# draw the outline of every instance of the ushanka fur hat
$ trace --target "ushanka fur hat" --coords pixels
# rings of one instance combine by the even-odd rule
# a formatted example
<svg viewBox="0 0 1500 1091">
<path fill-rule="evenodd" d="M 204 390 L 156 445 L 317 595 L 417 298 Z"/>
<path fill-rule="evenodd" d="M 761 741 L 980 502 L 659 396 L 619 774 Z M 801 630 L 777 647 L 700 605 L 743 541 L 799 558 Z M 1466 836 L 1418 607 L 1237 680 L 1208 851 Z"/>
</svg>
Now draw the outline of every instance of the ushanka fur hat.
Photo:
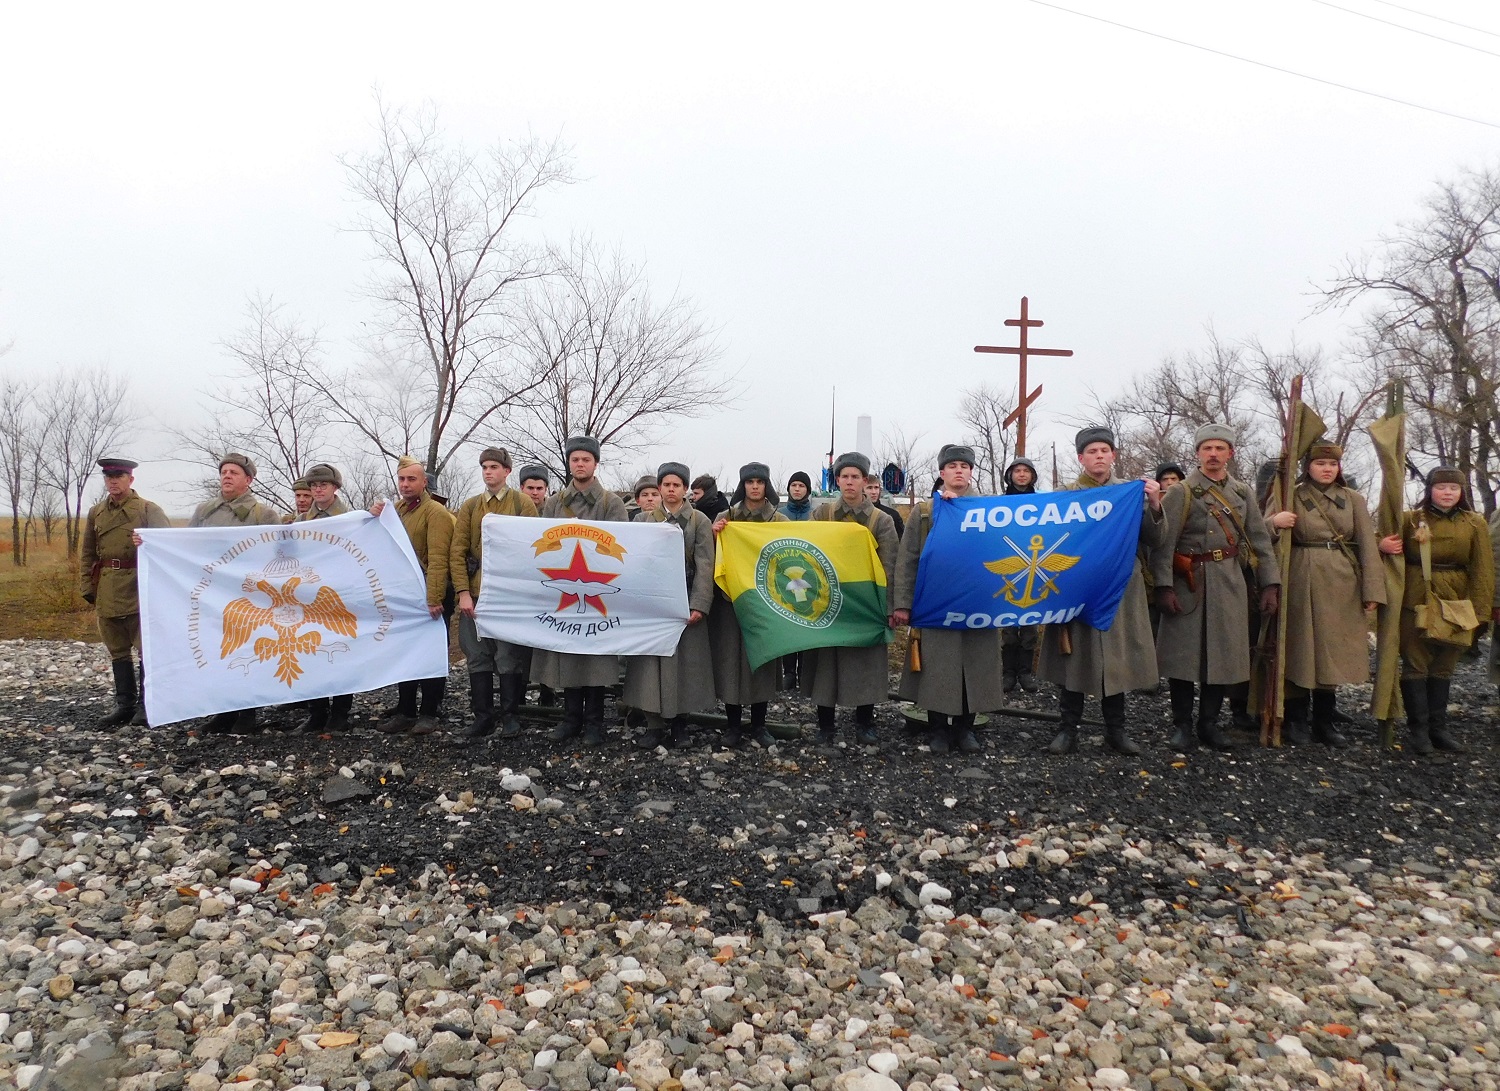
<svg viewBox="0 0 1500 1091">
<path fill-rule="evenodd" d="M 835 478 L 846 468 L 856 468 L 862 476 L 868 476 L 870 469 L 870 461 L 866 456 L 858 452 L 848 452 L 838 456 L 833 465 L 832 472 Z"/>
</svg>

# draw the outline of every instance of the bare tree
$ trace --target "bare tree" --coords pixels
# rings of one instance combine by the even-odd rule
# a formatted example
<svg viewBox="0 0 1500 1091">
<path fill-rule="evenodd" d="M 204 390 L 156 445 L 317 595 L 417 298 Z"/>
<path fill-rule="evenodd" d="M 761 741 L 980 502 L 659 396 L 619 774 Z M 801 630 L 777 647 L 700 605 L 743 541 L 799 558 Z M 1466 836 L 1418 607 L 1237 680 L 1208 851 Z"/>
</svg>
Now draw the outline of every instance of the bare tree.
<svg viewBox="0 0 1500 1091">
<path fill-rule="evenodd" d="M 639 453 L 650 439 L 674 420 L 724 410 L 735 398 L 734 381 L 715 367 L 722 352 L 690 299 L 674 295 L 661 304 L 652 299 L 644 268 L 626 259 L 618 250 L 602 251 L 586 238 L 573 242 L 562 274 L 538 285 L 528 298 L 517 338 L 517 358 L 523 370 L 538 377 L 534 396 L 514 408 L 513 430 L 524 453 L 559 474 L 564 474 L 566 439 L 584 433 L 613 448 L 614 456 Z"/>
<path fill-rule="evenodd" d="M 362 208 L 353 225 L 373 243 L 375 268 L 366 289 L 377 306 L 377 332 L 369 345 L 370 359 L 353 368 L 337 371 L 310 360 L 298 373 L 328 400 L 336 421 L 356 431 L 387 461 L 409 452 L 421 458 L 430 477 L 439 479 L 460 447 L 539 386 L 548 377 L 518 363 L 510 351 L 515 320 L 526 285 L 553 270 L 547 250 L 523 237 L 522 222 L 543 193 L 573 180 L 566 147 L 530 138 L 475 153 L 445 139 L 431 106 L 410 114 L 378 102 L 377 148 L 342 159 L 351 189 Z"/>
<path fill-rule="evenodd" d="M 1500 407 L 1496 349 L 1500 344 L 1500 171 L 1489 169 L 1465 171 L 1454 181 L 1440 184 L 1427 201 L 1422 215 L 1383 238 L 1378 253 L 1347 259 L 1324 293 L 1324 307 L 1369 304 L 1361 332 L 1362 355 L 1373 367 L 1371 378 L 1404 380 L 1411 415 L 1407 438 L 1413 451 L 1455 465 L 1476 484 L 1486 512 L 1495 510 L 1497 490 L 1496 454 L 1500 452 Z"/>
<path fill-rule="evenodd" d="M 905 472 L 915 489 L 915 496 L 924 497 L 933 472 L 932 464 L 936 452 L 921 444 L 926 432 L 909 435 L 901 425 L 893 425 L 881 431 L 872 468 L 876 474 L 882 473 L 885 465 L 894 464 Z"/>
<path fill-rule="evenodd" d="M 1017 399 L 1014 386 L 1007 392 L 983 383 L 964 392 L 958 412 L 957 418 L 967 440 L 974 447 L 978 464 L 974 469 L 974 484 L 978 491 L 999 494 L 1003 488 L 1002 475 L 1010 460 L 1014 442 L 1014 426 L 1007 427 L 1003 421 L 1015 408 Z"/>
<path fill-rule="evenodd" d="M 42 431 L 36 427 L 37 410 L 35 384 L 8 374 L 0 377 L 0 482 L 4 487 L 11 516 L 13 566 L 19 567 L 25 565 L 25 538 L 22 515 L 28 499 L 28 473 L 32 464 L 34 447 Z"/>
<path fill-rule="evenodd" d="M 234 364 L 221 382 L 215 383 L 211 399 L 200 414 L 207 424 L 175 431 L 184 460 L 206 468 L 201 490 L 206 498 L 218 492 L 216 469 L 220 457 L 231 451 L 246 454 L 256 462 L 258 471 L 254 491 L 263 501 L 291 512 L 291 486 L 312 464 L 328 460 L 328 449 L 336 442 L 332 408 L 307 377 L 322 366 L 322 346 L 317 334 L 272 299 L 256 295 L 246 303 L 246 325 L 221 344 Z"/>
</svg>

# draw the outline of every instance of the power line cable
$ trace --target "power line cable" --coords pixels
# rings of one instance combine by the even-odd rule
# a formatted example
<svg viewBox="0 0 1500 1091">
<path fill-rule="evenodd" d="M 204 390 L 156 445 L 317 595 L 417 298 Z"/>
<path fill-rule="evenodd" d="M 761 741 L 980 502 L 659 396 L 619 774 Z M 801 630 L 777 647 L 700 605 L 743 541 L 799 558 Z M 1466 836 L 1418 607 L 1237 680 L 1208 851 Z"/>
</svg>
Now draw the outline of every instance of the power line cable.
<svg viewBox="0 0 1500 1091">
<path fill-rule="evenodd" d="M 1291 76 L 1429 113 L 1500 130 L 1500 123 L 1493 122 L 1422 104 L 1301 72 L 1133 26 L 1043 0 L 1027 0 L 1034 4 L 1129 31 Z"/>
<path fill-rule="evenodd" d="M 1490 36 L 1500 38 L 1500 33 L 1435 15 L 1392 2 L 1392 0 L 1373 0 L 1373 2 L 1425 18 Z"/>
<path fill-rule="evenodd" d="M 1314 3 L 1430 39 L 1467 49 L 1494 57 L 1500 58 L 1500 53 L 1471 44 L 1427 32 L 1334 3 L 1329 0 L 1311 0 Z"/>
</svg>

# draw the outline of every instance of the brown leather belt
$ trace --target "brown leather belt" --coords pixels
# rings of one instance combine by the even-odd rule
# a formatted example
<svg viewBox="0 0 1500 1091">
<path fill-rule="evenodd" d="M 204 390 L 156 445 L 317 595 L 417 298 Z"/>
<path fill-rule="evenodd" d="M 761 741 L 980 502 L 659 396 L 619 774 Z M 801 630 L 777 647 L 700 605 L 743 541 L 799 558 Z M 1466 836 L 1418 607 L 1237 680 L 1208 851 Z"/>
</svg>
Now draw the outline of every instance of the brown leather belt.
<svg viewBox="0 0 1500 1091">
<path fill-rule="evenodd" d="M 1452 563 L 1439 563 L 1435 562 L 1431 564 L 1431 569 L 1435 571 L 1440 570 L 1456 571 L 1459 570 L 1466 570 L 1467 566 L 1462 564 Z M 1420 567 L 1421 563 L 1420 558 L 1407 558 L 1406 565 L 1414 567 Z"/>
<path fill-rule="evenodd" d="M 1185 556 L 1190 563 L 1217 562 L 1235 558 L 1238 554 L 1237 546 L 1231 546 L 1224 549 L 1217 549 L 1203 553 L 1179 555 Z"/>
<path fill-rule="evenodd" d="M 1343 543 L 1332 540 L 1317 542 L 1293 542 L 1294 548 L 1325 548 L 1330 550 L 1343 548 Z"/>
<path fill-rule="evenodd" d="M 101 568 L 108 569 L 136 569 L 137 563 L 132 560 L 128 561 L 115 559 L 107 560 L 101 562 Z"/>
</svg>

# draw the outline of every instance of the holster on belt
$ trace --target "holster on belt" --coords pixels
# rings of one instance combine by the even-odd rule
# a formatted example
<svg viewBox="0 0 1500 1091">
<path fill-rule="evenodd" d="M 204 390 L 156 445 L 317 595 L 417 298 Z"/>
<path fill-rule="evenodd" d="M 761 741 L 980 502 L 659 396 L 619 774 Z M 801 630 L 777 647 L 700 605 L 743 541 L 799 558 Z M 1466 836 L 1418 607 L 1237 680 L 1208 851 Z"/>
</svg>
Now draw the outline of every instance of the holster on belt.
<svg viewBox="0 0 1500 1091">
<path fill-rule="evenodd" d="M 1172 569 L 1175 574 L 1181 576 L 1185 581 L 1190 591 L 1196 593 L 1197 587 L 1194 559 L 1190 555 L 1174 552 L 1172 558 Z"/>
<path fill-rule="evenodd" d="M 472 576 L 479 572 L 481 567 L 481 560 L 470 555 L 466 557 L 466 568 L 468 575 Z"/>
<path fill-rule="evenodd" d="M 93 593 L 97 595 L 101 573 L 105 563 L 101 560 L 96 560 L 91 566 L 89 576 L 90 585 Z"/>
</svg>

